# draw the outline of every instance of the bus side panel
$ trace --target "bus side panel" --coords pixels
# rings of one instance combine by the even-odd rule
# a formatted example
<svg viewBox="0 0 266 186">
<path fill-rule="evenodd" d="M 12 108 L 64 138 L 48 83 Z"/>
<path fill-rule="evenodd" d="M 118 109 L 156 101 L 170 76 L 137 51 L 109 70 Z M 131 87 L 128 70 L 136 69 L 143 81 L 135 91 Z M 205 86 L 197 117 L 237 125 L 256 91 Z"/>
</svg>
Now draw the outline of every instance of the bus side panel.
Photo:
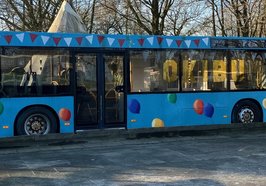
<svg viewBox="0 0 266 186">
<path fill-rule="evenodd" d="M 0 137 L 9 137 L 14 136 L 14 132 L 15 120 L 19 112 L 24 108 L 29 106 L 40 105 L 48 106 L 48 107 L 52 108 L 56 115 L 59 119 L 60 123 L 60 133 L 67 133 L 74 132 L 74 98 L 70 96 L 66 96 L 68 97 L 41 97 L 29 98 L 31 97 L 25 98 L 1 98 L 0 101 L 0 107 L 2 107 L 2 111 L 0 112 Z"/>
<path fill-rule="evenodd" d="M 130 94 L 127 98 L 128 103 L 127 114 L 127 124 L 128 129 L 140 128 L 161 127 L 188 126 L 204 125 L 231 124 L 231 115 L 233 107 L 239 100 L 248 98 L 256 100 L 260 103 L 264 115 L 263 121 L 265 121 L 266 110 L 263 106 L 263 101 L 265 97 L 265 93 L 263 92 L 242 92 L 225 92 L 215 93 L 183 93 L 161 94 Z"/>
</svg>

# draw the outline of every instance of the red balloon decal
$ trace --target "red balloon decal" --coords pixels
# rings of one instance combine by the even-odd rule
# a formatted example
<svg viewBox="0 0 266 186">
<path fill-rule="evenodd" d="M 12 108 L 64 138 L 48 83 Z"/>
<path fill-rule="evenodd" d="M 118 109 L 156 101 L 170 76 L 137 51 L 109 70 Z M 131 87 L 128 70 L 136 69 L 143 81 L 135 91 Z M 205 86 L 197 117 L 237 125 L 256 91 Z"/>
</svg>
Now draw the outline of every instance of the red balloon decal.
<svg viewBox="0 0 266 186">
<path fill-rule="evenodd" d="M 59 112 L 59 116 L 62 120 L 66 121 L 69 121 L 71 117 L 71 113 L 68 109 L 64 108 L 63 108 L 62 109 L 61 108 Z"/>
<path fill-rule="evenodd" d="M 201 115 L 202 113 L 203 115 L 204 109 L 204 104 L 202 100 L 196 100 L 193 105 L 194 110 L 196 113 Z"/>
</svg>

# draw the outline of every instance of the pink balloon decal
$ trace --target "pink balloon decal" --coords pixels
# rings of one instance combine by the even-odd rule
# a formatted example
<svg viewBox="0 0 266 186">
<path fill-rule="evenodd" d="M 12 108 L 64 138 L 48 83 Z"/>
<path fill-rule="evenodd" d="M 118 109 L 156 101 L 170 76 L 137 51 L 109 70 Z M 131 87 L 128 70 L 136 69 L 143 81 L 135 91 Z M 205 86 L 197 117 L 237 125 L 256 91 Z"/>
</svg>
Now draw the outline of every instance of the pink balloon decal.
<svg viewBox="0 0 266 186">
<path fill-rule="evenodd" d="M 130 111 L 130 112 L 134 113 L 138 113 L 137 114 L 140 112 L 140 102 L 139 104 L 138 100 L 134 99 L 132 99 L 129 104 L 128 107 Z"/>
<path fill-rule="evenodd" d="M 209 117 L 210 118 L 213 116 L 214 112 L 214 108 L 212 104 L 208 103 L 204 106 L 204 112 L 205 116 Z"/>
<path fill-rule="evenodd" d="M 198 99 L 197 101 L 196 99 L 193 105 L 194 111 L 198 114 L 200 115 L 203 114 L 204 110 L 204 104 L 202 100 Z"/>
</svg>

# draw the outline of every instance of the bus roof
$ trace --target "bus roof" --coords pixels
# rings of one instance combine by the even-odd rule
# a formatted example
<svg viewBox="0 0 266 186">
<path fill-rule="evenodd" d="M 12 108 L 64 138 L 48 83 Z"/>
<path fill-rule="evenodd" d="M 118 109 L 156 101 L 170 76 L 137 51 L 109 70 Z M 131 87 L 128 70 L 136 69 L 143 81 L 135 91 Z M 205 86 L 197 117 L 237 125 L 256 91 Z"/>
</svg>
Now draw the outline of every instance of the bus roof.
<svg viewBox="0 0 266 186">
<path fill-rule="evenodd" d="M 259 38 L 237 37 L 221 37 L 199 36 L 167 36 L 145 35 L 121 35 L 99 34 L 66 33 L 58 33 L 36 32 L 8 32 L 2 31 L 0 34 L 0 46 L 4 46 L 43 47 L 79 47 L 102 48 L 121 48 L 128 49 L 126 48 L 145 49 L 162 49 L 160 48 L 169 49 L 210 49 L 214 48 L 221 49 L 225 48 L 258 49 L 266 49 L 266 38 Z"/>
</svg>

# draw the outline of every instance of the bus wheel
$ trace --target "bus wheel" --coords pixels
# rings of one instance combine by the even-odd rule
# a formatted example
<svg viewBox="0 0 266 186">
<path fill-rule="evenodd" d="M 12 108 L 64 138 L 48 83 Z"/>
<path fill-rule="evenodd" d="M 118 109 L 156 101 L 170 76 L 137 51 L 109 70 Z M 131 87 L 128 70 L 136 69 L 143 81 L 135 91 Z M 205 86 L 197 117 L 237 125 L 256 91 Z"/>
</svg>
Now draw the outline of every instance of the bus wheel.
<svg viewBox="0 0 266 186">
<path fill-rule="evenodd" d="M 255 122 L 261 122 L 262 114 L 260 109 L 258 105 L 254 102 L 250 100 L 246 100 L 240 102 L 235 105 L 233 110 L 232 117 L 232 122 L 235 123 L 240 123 L 247 124 Z"/>
<path fill-rule="evenodd" d="M 16 126 L 16 131 L 18 135 L 44 135 L 50 133 L 55 133 L 57 130 L 57 121 L 54 115 L 49 109 L 42 107 L 31 107 L 23 112 L 18 118 Z"/>
</svg>

